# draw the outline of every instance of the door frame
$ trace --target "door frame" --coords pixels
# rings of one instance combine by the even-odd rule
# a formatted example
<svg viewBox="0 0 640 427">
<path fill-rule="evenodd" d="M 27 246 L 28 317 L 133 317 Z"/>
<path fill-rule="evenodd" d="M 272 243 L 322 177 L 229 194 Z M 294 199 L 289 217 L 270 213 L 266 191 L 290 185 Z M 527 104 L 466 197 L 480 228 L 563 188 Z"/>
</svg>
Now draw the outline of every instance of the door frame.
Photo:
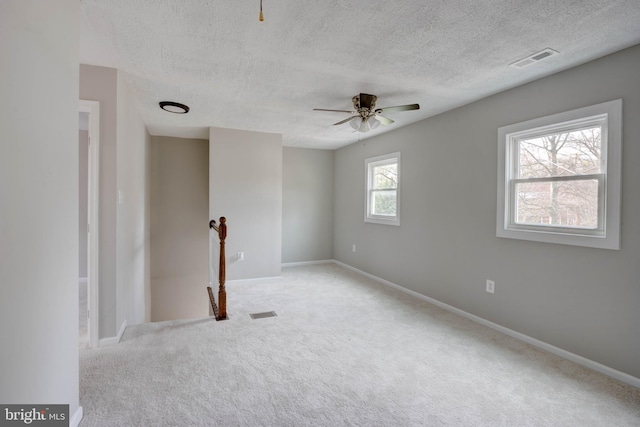
<svg viewBox="0 0 640 427">
<path fill-rule="evenodd" d="M 89 137 L 88 176 L 88 219 L 87 276 L 88 308 L 88 331 L 90 348 L 97 348 L 99 341 L 99 327 L 98 323 L 99 315 L 99 234 L 99 175 L 100 153 L 100 105 L 99 101 L 79 100 L 79 112 L 89 113 L 88 133 Z"/>
</svg>

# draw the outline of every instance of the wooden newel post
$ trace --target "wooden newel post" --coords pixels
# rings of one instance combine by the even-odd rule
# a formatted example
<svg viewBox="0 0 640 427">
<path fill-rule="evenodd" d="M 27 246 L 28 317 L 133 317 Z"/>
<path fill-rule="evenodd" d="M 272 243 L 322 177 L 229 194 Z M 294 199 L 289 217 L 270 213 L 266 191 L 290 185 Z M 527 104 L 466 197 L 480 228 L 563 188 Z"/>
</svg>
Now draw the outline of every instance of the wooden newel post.
<svg viewBox="0 0 640 427">
<path fill-rule="evenodd" d="M 218 320 L 227 319 L 226 304 L 226 290 L 225 286 L 226 278 L 226 266 L 225 245 L 225 241 L 227 234 L 226 217 L 220 217 L 220 223 L 218 231 L 219 235 L 220 245 L 219 270 L 219 313 Z"/>
<path fill-rule="evenodd" d="M 226 310 L 226 291 L 225 287 L 226 277 L 226 266 L 225 245 L 225 241 L 227 234 L 226 217 L 219 217 L 220 225 L 216 225 L 216 220 L 211 220 L 209 224 L 210 228 L 218 232 L 220 244 L 219 269 L 219 281 L 218 304 L 215 303 L 211 287 L 207 287 L 211 305 L 217 321 L 218 320 L 225 320 L 228 318 Z"/>
</svg>

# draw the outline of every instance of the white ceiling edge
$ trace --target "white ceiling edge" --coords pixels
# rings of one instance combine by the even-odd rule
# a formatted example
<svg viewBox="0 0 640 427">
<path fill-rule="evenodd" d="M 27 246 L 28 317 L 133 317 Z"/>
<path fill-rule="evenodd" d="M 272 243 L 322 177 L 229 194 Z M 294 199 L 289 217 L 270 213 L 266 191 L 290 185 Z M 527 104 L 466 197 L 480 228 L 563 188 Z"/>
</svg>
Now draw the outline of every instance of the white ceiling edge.
<svg viewBox="0 0 640 427">
<path fill-rule="evenodd" d="M 151 136 L 162 136 L 189 139 L 202 139 L 209 140 L 210 136 L 209 127 L 179 127 L 171 126 L 149 125 L 146 127 Z"/>
</svg>

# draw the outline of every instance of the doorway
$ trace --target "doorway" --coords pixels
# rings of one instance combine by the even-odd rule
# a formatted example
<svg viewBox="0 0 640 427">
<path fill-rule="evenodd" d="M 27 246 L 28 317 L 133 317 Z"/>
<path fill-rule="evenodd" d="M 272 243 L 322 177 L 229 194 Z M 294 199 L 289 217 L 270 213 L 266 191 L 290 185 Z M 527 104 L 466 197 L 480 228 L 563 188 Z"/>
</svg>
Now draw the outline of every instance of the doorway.
<svg viewBox="0 0 640 427">
<path fill-rule="evenodd" d="M 79 302 L 80 306 L 79 337 L 79 348 L 96 348 L 98 344 L 98 297 L 99 275 L 99 164 L 99 102 L 93 101 L 80 100 L 79 107 L 79 207 Z"/>
</svg>

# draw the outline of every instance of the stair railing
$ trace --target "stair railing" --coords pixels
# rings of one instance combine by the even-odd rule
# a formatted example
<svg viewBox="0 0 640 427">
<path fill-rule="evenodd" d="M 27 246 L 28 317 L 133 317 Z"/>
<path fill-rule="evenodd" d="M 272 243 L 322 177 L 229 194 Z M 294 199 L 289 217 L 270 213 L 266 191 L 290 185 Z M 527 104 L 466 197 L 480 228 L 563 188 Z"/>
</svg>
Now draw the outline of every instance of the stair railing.
<svg viewBox="0 0 640 427">
<path fill-rule="evenodd" d="M 217 321 L 229 319 L 226 310 L 226 288 L 225 290 L 226 275 L 225 239 L 227 235 L 226 217 L 219 217 L 219 225 L 217 225 L 215 220 L 211 220 L 209 224 L 210 228 L 214 230 L 218 233 L 220 245 L 219 262 L 219 279 L 218 304 L 216 304 L 211 286 L 207 287 L 210 301 L 213 312 Z"/>
</svg>

